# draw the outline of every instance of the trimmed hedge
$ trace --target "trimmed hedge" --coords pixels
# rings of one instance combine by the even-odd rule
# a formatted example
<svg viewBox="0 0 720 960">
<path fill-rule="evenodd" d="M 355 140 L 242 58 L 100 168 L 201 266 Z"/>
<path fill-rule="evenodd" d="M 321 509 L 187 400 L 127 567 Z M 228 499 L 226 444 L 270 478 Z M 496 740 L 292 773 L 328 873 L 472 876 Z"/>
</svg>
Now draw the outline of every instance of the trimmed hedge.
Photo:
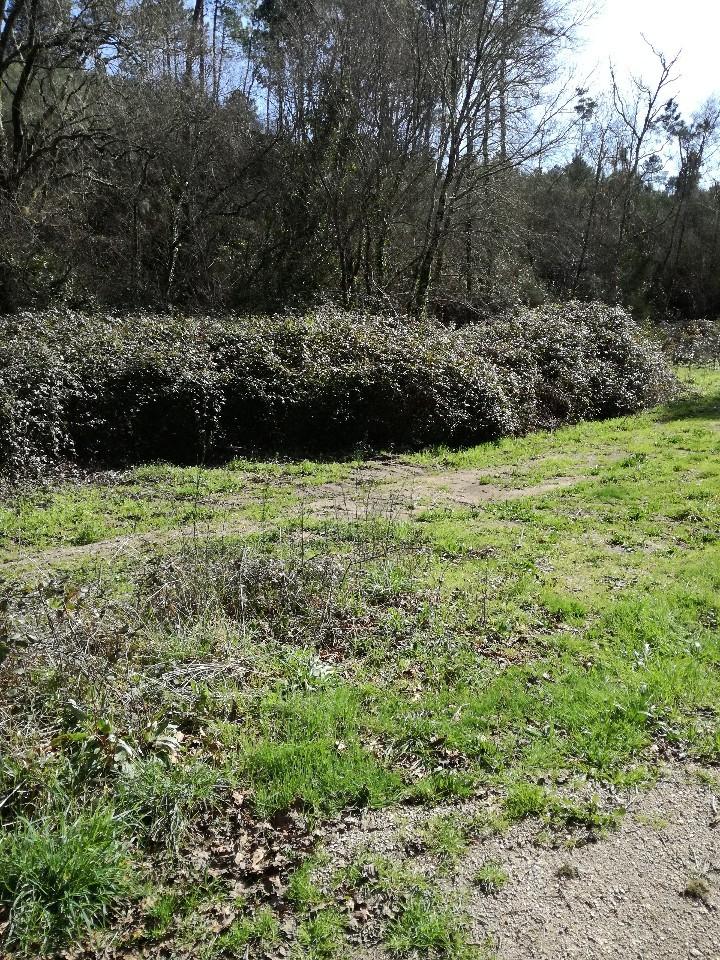
<svg viewBox="0 0 720 960">
<path fill-rule="evenodd" d="M 183 463 L 231 455 L 240 448 L 338 450 L 365 444 L 374 447 L 472 443 L 588 419 L 628 414 L 666 399 L 675 389 L 674 377 L 657 349 L 640 332 L 626 311 L 597 304 L 569 303 L 527 311 L 489 323 L 452 331 L 434 322 L 361 315 L 327 309 L 302 316 L 250 317 L 224 316 L 92 315 L 62 310 L 0 317 L 0 473 L 14 477 L 41 473 L 49 464 L 70 460 L 85 464 L 113 464 L 162 459 Z"/>
</svg>

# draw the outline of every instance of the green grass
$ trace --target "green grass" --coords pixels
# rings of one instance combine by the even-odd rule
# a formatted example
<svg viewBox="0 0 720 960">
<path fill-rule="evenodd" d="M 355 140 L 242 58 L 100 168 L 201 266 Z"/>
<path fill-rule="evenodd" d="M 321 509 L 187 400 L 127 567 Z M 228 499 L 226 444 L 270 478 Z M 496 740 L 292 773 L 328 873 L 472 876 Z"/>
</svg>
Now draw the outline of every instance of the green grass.
<svg viewBox="0 0 720 960">
<path fill-rule="evenodd" d="M 426 878 L 414 870 L 409 868 L 399 859 L 374 855 L 367 851 L 362 851 L 342 870 L 336 876 L 336 886 L 357 896 L 376 895 L 386 898 L 404 899 L 428 893 L 430 885 Z"/>
<path fill-rule="evenodd" d="M 479 960 L 483 955 L 479 949 L 469 944 L 462 916 L 457 911 L 443 905 L 431 898 L 415 896 L 405 903 L 398 916 L 388 927 L 385 940 L 389 952 L 396 957 L 422 956 L 441 960 Z"/>
<path fill-rule="evenodd" d="M 38 829 L 37 857 L 56 851 L 75 834 L 52 803 L 58 793 L 86 812 L 111 801 L 123 814 L 108 841 L 119 874 L 94 904 L 58 912 L 44 885 L 3 869 L 0 881 L 15 951 L 58 935 L 81 941 L 87 926 L 105 922 L 122 893 L 122 851 L 157 870 L 160 896 L 137 923 L 170 956 L 197 942 L 216 952 L 260 954 L 265 943 L 282 942 L 290 955 L 324 958 L 342 953 L 348 932 L 346 895 L 369 895 L 393 906 L 374 932 L 398 956 L 470 957 L 462 914 L 429 896 L 426 877 L 410 877 L 404 854 L 388 865 L 369 855 L 330 884 L 309 840 L 328 818 L 356 817 L 361 810 L 425 805 L 423 841 L 440 873 L 461 864 L 476 836 L 527 819 L 563 842 L 599 837 L 620 823 L 621 811 L 588 798 L 596 785 L 635 786 L 653 781 L 659 755 L 678 753 L 711 766 L 720 754 L 720 374 L 700 374 L 695 395 L 658 411 L 460 451 L 429 451 L 409 459 L 429 471 L 473 469 L 514 497 L 422 510 L 393 523 L 388 517 L 344 522 L 296 514 L 310 487 L 347 478 L 356 464 L 238 464 L 200 472 L 163 466 L 141 467 L 116 484 L 27 492 L 2 507 L 2 551 L 35 571 L 24 581 L 16 574 L 7 615 L 0 611 L 1 677 L 15 693 L 11 710 L 0 712 L 0 849 L 34 874 L 26 836 Z M 180 883 L 170 867 L 205 843 L 221 849 L 229 836 L 261 836 L 288 819 L 302 823 L 303 843 L 278 868 L 279 904 L 269 898 L 269 880 L 232 906 L 234 921 L 211 935 L 208 914 L 230 897 L 222 886 L 196 902 L 185 887 L 207 882 L 201 871 Z M 54 552 L 38 574 L 39 550 L 103 540 L 131 530 L 178 530 L 198 520 L 209 530 L 226 523 L 234 535 L 165 547 L 153 563 L 127 558 L 90 569 Z M 452 805 L 489 798 L 485 815 L 466 820 Z M 573 486 L 544 492 L 532 488 L 571 475 Z M 173 730 L 172 750 L 162 739 Z"/>
<path fill-rule="evenodd" d="M 330 960 L 340 953 L 343 943 L 343 933 L 345 922 L 340 912 L 334 909 L 326 909 L 320 911 L 314 916 L 301 922 L 298 931 L 296 948 L 293 956 L 307 960 Z"/>
<path fill-rule="evenodd" d="M 0 904 L 7 912 L 6 940 L 22 953 L 35 955 L 35 951 L 44 952 L 78 939 L 93 925 L 106 920 L 110 912 L 130 891 L 129 869 L 125 852 L 117 837 L 116 824 L 110 811 L 99 810 L 74 817 L 65 812 L 41 822 L 20 821 L 13 832 L 0 837 Z"/>
<path fill-rule="evenodd" d="M 507 817 L 512 821 L 517 821 L 532 817 L 539 817 L 546 812 L 550 799 L 546 790 L 538 785 L 523 783 L 518 783 L 508 789 L 504 804 L 504 810 Z"/>
<path fill-rule="evenodd" d="M 132 822 L 135 836 L 144 843 L 160 844 L 177 851 L 193 818 L 200 812 L 206 812 L 220 804 L 221 782 L 217 771 L 202 763 L 168 764 L 157 758 L 132 764 L 120 781 L 118 800 L 128 819 Z"/>
<path fill-rule="evenodd" d="M 299 803 L 305 809 L 317 815 L 331 815 L 347 807 L 380 807 L 400 797 L 402 781 L 399 776 L 385 769 L 371 756 L 354 744 L 339 751 L 335 742 L 326 740 L 283 743 L 265 743 L 249 749 L 243 754 L 240 774 L 253 787 L 255 807 L 260 814 L 268 815 Z"/>
<path fill-rule="evenodd" d="M 177 917 L 182 914 L 184 903 L 184 898 L 174 893 L 168 893 L 158 896 L 148 907 L 145 914 L 147 936 L 152 939 L 161 939 L 169 933 Z"/>
<path fill-rule="evenodd" d="M 305 913 L 323 903 L 324 897 L 323 892 L 315 880 L 315 875 L 319 862 L 319 857 L 311 857 L 295 870 L 289 879 L 287 889 L 287 898 L 300 912 Z"/>
<path fill-rule="evenodd" d="M 509 880 L 509 875 L 496 861 L 488 860 L 478 869 L 473 878 L 473 883 L 484 893 L 488 895 L 496 894 L 506 886 Z"/>
<path fill-rule="evenodd" d="M 254 914 L 244 917 L 233 924 L 228 931 L 222 934 L 217 940 L 212 951 L 212 955 L 217 957 L 241 955 L 247 950 L 249 946 L 255 944 L 265 948 L 270 948 L 280 940 L 280 929 L 277 917 L 267 908 L 261 908 Z"/>
<path fill-rule="evenodd" d="M 134 496 L 122 490 L 95 488 L 70 487 L 39 494 L 24 494 L 0 509 L 0 548 L 7 552 L 15 548 L 66 546 L 82 546 L 101 542 L 112 537 L 129 534 L 168 530 L 196 522 L 205 523 L 212 514 L 206 507 L 164 498 L 144 499 L 138 491 Z"/>
<path fill-rule="evenodd" d="M 36 492 L 26 492 L 7 498 L 0 510 L 0 558 L 16 559 L 23 549 L 38 550 L 92 545 L 114 537 L 196 527 L 201 533 L 249 523 L 284 522 L 301 510 L 302 497 L 297 494 L 297 484 L 307 489 L 310 498 L 314 487 L 348 480 L 360 461 L 324 462 L 272 462 L 237 460 L 225 467 L 213 468 L 179 467 L 163 464 L 141 466 L 127 472 L 120 482 L 105 480 L 96 485 L 67 483 Z"/>
<path fill-rule="evenodd" d="M 156 887 L 151 885 L 149 901 L 146 906 L 144 914 L 145 932 L 150 939 L 162 940 L 168 937 L 173 928 L 177 925 L 182 925 L 205 901 L 206 892 L 201 885 L 197 885 L 189 892 L 177 892 L 172 890 L 158 893 Z"/>
<path fill-rule="evenodd" d="M 438 858 L 446 866 L 454 866 L 466 851 L 468 844 L 464 821 L 457 815 L 440 815 L 430 819 L 421 833 L 421 838 L 427 850 Z"/>
</svg>

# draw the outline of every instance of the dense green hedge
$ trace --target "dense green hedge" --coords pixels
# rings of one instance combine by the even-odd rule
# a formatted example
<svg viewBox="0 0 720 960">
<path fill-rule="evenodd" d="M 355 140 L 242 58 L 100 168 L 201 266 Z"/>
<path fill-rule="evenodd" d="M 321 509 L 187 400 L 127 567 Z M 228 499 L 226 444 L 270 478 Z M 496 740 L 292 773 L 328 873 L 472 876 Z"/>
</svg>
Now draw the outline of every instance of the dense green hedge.
<svg viewBox="0 0 720 960">
<path fill-rule="evenodd" d="M 0 317 L 0 473 L 27 476 L 63 460 L 115 465 L 132 461 L 166 459 L 181 462 L 228 455 L 240 448 L 336 450 L 366 444 L 376 447 L 469 443 L 585 419 L 625 414 L 661 400 L 673 392 L 674 378 L 660 355 L 624 311 L 595 304 L 570 303 L 526 312 L 488 324 L 452 331 L 433 322 L 360 315 L 330 310 L 300 316 L 260 317 L 175 317 L 151 315 L 112 316 L 59 311 Z"/>
</svg>

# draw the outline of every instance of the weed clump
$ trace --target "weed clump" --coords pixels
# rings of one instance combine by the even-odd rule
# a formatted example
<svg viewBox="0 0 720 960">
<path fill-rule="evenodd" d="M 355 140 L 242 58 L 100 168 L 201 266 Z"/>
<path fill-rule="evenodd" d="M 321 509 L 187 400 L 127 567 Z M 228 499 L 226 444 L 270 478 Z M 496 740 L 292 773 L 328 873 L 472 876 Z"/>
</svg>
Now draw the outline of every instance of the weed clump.
<svg viewBox="0 0 720 960">
<path fill-rule="evenodd" d="M 711 901 L 712 891 L 709 883 L 704 877 L 698 875 L 689 878 L 683 890 L 683 895 L 688 898 L 709 905 Z"/>
<path fill-rule="evenodd" d="M 509 821 L 520 821 L 530 818 L 542 818 L 546 825 L 553 830 L 567 830 L 584 829 L 588 831 L 588 837 L 593 838 L 619 826 L 622 818 L 622 810 L 604 811 L 595 797 L 585 801 L 575 801 L 553 794 L 541 786 L 525 782 L 519 782 L 509 787 L 504 804 L 504 812 Z"/>
<path fill-rule="evenodd" d="M 393 956 L 399 957 L 422 956 L 455 960 L 481 960 L 481 952 L 468 942 L 467 932 L 461 919 L 453 909 L 442 905 L 435 899 L 417 895 L 411 897 L 403 906 L 395 920 L 388 927 L 385 940 L 388 949 Z"/>
<path fill-rule="evenodd" d="M 489 895 L 496 894 L 505 887 L 509 880 L 507 872 L 495 861 L 489 860 L 481 866 L 476 873 L 474 879 L 475 885 L 484 893 Z"/>
<path fill-rule="evenodd" d="M 125 807 L 135 835 L 144 843 L 155 845 L 162 844 L 173 850 L 178 849 L 193 818 L 200 812 L 207 811 L 219 805 L 221 784 L 218 772 L 205 764 L 197 762 L 179 765 L 166 764 L 161 759 L 153 758 L 132 765 L 121 781 L 119 792 L 120 803 Z"/>
<path fill-rule="evenodd" d="M 130 890 L 129 874 L 124 849 L 118 838 L 115 820 L 111 811 L 103 809 L 74 816 L 67 812 L 41 822 L 21 821 L 10 831 L 0 837 L 0 904 L 8 917 L 7 941 L 26 954 L 38 950 L 43 952 L 76 939 L 104 918 Z"/>
<path fill-rule="evenodd" d="M 421 838 L 428 851 L 435 854 L 447 865 L 452 865 L 456 864 L 467 848 L 466 827 L 459 816 L 447 816 L 439 815 L 432 818 L 422 831 Z"/>
</svg>

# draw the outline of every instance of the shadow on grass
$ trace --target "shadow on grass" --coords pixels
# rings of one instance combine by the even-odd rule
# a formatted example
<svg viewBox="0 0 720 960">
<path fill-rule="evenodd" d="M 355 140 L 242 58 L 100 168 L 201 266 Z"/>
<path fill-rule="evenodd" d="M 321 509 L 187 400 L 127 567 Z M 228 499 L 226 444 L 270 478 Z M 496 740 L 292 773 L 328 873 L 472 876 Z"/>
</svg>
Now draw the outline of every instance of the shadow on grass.
<svg viewBox="0 0 720 960">
<path fill-rule="evenodd" d="M 693 420 L 720 421 L 720 391 L 708 394 L 702 394 L 692 393 L 665 406 L 658 417 L 659 422 L 666 423 L 683 420 Z"/>
</svg>

